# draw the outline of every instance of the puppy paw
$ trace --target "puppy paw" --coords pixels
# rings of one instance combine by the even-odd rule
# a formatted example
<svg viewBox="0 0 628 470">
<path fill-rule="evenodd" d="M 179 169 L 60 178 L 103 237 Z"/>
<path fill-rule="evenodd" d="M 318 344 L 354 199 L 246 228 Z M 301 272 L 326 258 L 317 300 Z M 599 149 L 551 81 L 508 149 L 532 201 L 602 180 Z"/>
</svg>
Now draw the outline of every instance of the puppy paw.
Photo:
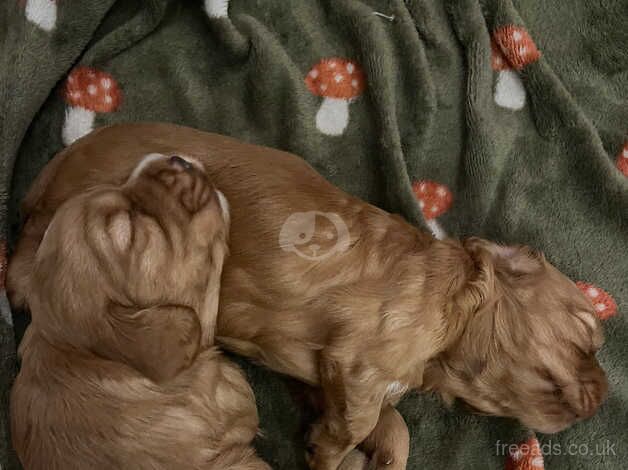
<svg viewBox="0 0 628 470">
<path fill-rule="evenodd" d="M 392 453 L 386 452 L 376 453 L 372 455 L 367 467 L 366 466 L 367 470 L 406 470 L 406 463 L 405 459 L 396 459 Z"/>
<path fill-rule="evenodd" d="M 311 434 L 306 447 L 306 452 L 305 459 L 308 465 L 311 470 L 337 470 L 344 454 L 343 450 L 338 448 L 330 438 L 324 431 L 324 427 L 319 422 L 311 427 Z M 353 467 L 347 467 L 348 470 Z"/>
</svg>

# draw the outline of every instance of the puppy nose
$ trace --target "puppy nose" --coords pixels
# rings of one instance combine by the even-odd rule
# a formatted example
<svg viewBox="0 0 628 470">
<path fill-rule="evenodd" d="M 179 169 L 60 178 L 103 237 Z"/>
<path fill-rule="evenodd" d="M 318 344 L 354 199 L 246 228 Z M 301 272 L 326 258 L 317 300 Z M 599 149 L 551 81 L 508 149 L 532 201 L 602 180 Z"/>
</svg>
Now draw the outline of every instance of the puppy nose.
<svg viewBox="0 0 628 470">
<path fill-rule="evenodd" d="M 194 166 L 189 162 L 177 155 L 172 155 L 169 160 L 170 164 L 174 166 L 178 166 L 187 171 L 191 170 Z"/>
<path fill-rule="evenodd" d="M 566 387 L 563 391 L 565 398 L 578 418 L 588 418 L 594 414 L 605 399 L 608 392 L 608 381 L 603 370 L 599 367 L 594 369 L 586 367 L 580 370 L 579 375 L 579 381 Z"/>
</svg>

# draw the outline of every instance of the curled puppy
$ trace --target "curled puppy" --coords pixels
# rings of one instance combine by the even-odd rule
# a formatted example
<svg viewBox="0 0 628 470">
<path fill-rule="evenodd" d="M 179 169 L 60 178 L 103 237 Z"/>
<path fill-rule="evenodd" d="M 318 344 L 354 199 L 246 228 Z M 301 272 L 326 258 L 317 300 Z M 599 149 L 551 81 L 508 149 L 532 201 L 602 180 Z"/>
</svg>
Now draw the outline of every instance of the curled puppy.
<svg viewBox="0 0 628 470">
<path fill-rule="evenodd" d="M 253 393 L 240 370 L 221 355 L 216 348 L 201 348 L 203 342 L 212 342 L 223 260 L 227 251 L 228 212 L 223 196 L 213 188 L 202 168 L 178 157 L 168 159 L 152 157 L 142 163 L 123 186 L 101 186 L 72 198 L 59 207 L 39 245 L 25 295 L 32 314 L 32 322 L 20 346 L 22 366 L 11 393 L 12 442 L 25 469 L 234 469 L 249 470 L 270 468 L 256 456 L 250 444 L 257 431 L 258 420 Z"/>
<path fill-rule="evenodd" d="M 168 124 L 137 124 L 113 126 L 94 132 L 57 156 L 37 178 L 24 204 L 25 225 L 7 281 L 13 303 L 24 303 L 23 279 L 51 215 L 63 200 L 93 185 L 124 180 L 144 154 L 181 152 L 198 159 L 229 199 L 232 209 L 231 248 L 223 275 L 217 333 L 222 344 L 271 368 L 320 388 L 324 413 L 311 432 L 309 463 L 314 470 L 334 469 L 359 442 L 389 469 L 404 468 L 408 445 L 396 446 L 387 441 L 386 435 L 408 433 L 398 413 L 391 406 L 410 388 L 437 391 L 447 400 L 461 399 L 480 412 L 519 419 L 525 425 L 543 432 L 556 432 L 595 413 L 607 391 L 607 380 L 595 356 L 602 343 L 602 331 L 592 306 L 575 285 L 541 255 L 526 247 L 505 247 L 480 239 L 438 241 L 395 216 L 354 198 L 330 184 L 302 160 L 285 152 L 244 144 L 228 138 Z"/>
</svg>

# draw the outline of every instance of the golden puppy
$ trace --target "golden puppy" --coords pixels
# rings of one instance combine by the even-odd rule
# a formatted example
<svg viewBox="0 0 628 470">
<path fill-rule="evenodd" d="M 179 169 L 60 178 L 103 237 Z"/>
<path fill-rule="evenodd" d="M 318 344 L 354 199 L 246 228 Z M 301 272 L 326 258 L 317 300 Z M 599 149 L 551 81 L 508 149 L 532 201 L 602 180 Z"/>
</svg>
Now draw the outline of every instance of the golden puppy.
<svg viewBox="0 0 628 470">
<path fill-rule="evenodd" d="M 102 186 L 72 198 L 58 208 L 33 259 L 32 272 L 24 293 L 32 314 L 32 322 L 20 346 L 22 366 L 11 393 L 12 436 L 15 449 L 25 469 L 268 469 L 267 465 L 256 457 L 250 444 L 257 431 L 257 416 L 253 393 L 239 369 L 224 358 L 215 348 L 203 349 L 200 343 L 212 340 L 221 270 L 226 251 L 228 215 L 225 197 L 215 191 L 201 167 L 175 156 L 171 159 L 151 156 L 142 163 L 123 186 Z"/>
<path fill-rule="evenodd" d="M 228 138 L 168 124 L 132 124 L 100 129 L 62 152 L 40 173 L 24 203 L 25 226 L 7 281 L 13 303 L 25 303 L 23 279 L 52 215 L 59 205 L 74 194 L 101 183 L 123 181 L 146 153 L 183 153 L 200 160 L 232 205 L 231 252 L 223 274 L 217 335 L 225 347 L 322 389 L 324 413 L 311 432 L 309 463 L 313 469 L 336 469 L 343 457 L 360 442 L 377 457 L 377 464 L 389 468 L 404 468 L 408 446 L 393 445 L 387 436 L 408 433 L 392 405 L 410 388 L 438 391 L 448 400 L 459 398 L 483 413 L 517 418 L 530 428 L 553 433 L 593 414 L 605 396 L 608 382 L 594 355 L 602 343 L 602 332 L 592 306 L 571 281 L 549 264 L 542 255 L 524 247 L 504 247 L 479 239 L 438 241 L 397 217 L 348 195 L 329 183 L 302 160 L 285 152 L 244 144 Z"/>
</svg>

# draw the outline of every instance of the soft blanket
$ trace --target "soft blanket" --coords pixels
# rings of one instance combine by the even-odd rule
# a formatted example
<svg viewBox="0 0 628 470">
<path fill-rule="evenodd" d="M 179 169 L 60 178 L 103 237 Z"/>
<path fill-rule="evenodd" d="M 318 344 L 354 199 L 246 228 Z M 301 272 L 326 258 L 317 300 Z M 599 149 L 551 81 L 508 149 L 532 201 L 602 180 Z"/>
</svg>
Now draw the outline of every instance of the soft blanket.
<svg viewBox="0 0 628 470">
<path fill-rule="evenodd" d="M 81 0 L 4 0 L 0 8 L 0 193 L 1 277 L 5 276 L 6 252 L 19 232 L 19 201 L 37 172 L 60 149 L 96 126 L 131 120 L 171 121 L 294 152 L 338 186 L 432 231 L 437 237 L 478 235 L 508 243 L 527 243 L 545 251 L 547 258 L 581 285 L 606 323 L 607 341 L 599 356 L 610 377 L 610 397 L 595 417 L 555 436 L 534 435 L 509 420 L 474 416 L 444 407 L 435 397 L 411 395 L 399 405 L 413 436 L 409 468 L 483 469 L 487 468 L 622 469 L 628 459 L 628 283 L 628 33 L 626 0 L 440 0 L 265 0 Z M 264 458 L 276 469 L 303 469 L 303 423 L 308 417 L 287 379 L 242 362 L 255 389 L 264 433 L 256 444 Z M 15 348 L 26 320 L 23 313 L 9 311 L 5 296 L 0 300 L 0 463 L 5 470 L 17 465 L 10 449 L 7 421 L 8 391 L 17 367 Z"/>
</svg>

